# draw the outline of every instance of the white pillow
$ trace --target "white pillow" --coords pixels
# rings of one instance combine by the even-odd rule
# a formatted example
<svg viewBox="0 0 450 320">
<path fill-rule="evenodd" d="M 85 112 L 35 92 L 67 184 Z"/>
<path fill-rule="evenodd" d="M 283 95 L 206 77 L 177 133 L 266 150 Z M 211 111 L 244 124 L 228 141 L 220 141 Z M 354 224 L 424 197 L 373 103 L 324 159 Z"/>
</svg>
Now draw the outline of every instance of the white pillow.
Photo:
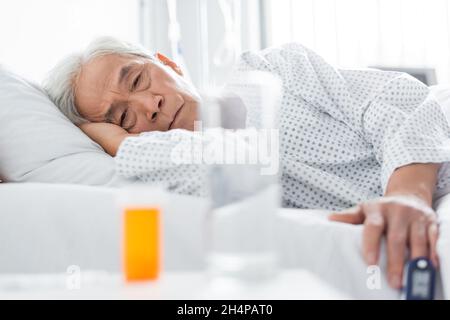
<svg viewBox="0 0 450 320">
<path fill-rule="evenodd" d="M 66 118 L 49 99 L 44 91 L 36 85 L 32 84 L 0 66 L 0 175 L 4 180 L 14 182 L 25 182 L 76 183 L 92 185 L 102 185 L 112 183 L 115 179 L 115 170 L 113 158 L 103 152 L 102 148 L 91 140 L 77 127 Z"/>
</svg>

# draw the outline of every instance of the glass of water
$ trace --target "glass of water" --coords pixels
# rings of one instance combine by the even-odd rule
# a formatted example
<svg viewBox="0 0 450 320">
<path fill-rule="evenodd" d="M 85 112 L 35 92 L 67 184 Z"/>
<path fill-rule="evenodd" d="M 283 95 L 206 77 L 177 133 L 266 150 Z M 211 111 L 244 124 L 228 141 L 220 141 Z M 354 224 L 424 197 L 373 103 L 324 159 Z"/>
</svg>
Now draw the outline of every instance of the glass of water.
<svg viewBox="0 0 450 320">
<path fill-rule="evenodd" d="M 279 172 L 279 142 L 277 112 L 281 98 L 281 84 L 278 79 L 267 73 L 251 71 L 237 73 L 219 94 L 202 94 L 202 125 L 204 131 L 215 130 L 214 142 L 216 146 L 222 144 L 222 157 L 216 157 L 208 162 L 208 177 L 211 205 L 207 223 L 207 235 L 208 243 L 207 264 L 209 273 L 213 278 L 251 280 L 257 281 L 272 278 L 277 271 L 277 256 L 275 250 L 275 223 L 276 213 L 280 203 Z"/>
</svg>

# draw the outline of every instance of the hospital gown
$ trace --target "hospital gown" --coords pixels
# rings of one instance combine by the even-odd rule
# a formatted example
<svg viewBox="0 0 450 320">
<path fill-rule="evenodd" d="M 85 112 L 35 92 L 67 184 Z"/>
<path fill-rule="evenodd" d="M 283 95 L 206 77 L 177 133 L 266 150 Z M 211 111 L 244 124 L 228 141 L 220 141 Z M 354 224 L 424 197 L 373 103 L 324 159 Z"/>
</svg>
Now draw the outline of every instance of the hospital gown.
<svg viewBox="0 0 450 320">
<path fill-rule="evenodd" d="M 429 88 L 407 74 L 368 69 L 358 70 L 347 70 L 334 68 L 311 50 L 297 43 L 292 43 L 279 47 L 271 48 L 258 52 L 245 52 L 236 68 L 237 71 L 258 70 L 271 72 L 282 80 L 284 93 L 279 109 L 280 149 L 280 163 L 283 206 L 287 207 L 308 208 L 319 208 L 337 210 L 349 207 L 366 200 L 382 196 L 391 175 L 396 168 L 413 163 L 442 163 L 450 160 L 449 126 L 441 107 L 429 93 Z M 185 130 L 174 130 L 167 132 L 147 132 L 137 137 L 127 138 L 121 145 L 115 160 L 119 174 L 126 177 L 136 177 L 146 182 L 160 183 L 177 192 L 202 196 L 205 191 L 205 167 L 198 164 L 177 165 L 170 161 L 170 153 L 180 139 L 189 137 L 193 133 Z M 437 191 L 446 189 L 450 180 L 446 163 L 439 172 Z"/>
</svg>

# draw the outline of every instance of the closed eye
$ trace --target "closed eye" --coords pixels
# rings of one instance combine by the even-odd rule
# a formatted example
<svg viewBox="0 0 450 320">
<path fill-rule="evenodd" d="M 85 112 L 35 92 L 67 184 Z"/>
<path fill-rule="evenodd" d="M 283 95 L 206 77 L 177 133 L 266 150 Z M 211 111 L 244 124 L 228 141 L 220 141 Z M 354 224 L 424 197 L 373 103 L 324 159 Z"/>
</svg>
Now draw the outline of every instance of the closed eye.
<svg viewBox="0 0 450 320">
<path fill-rule="evenodd" d="M 125 121 L 128 110 L 127 108 L 122 114 L 120 120 L 120 125 L 123 129 L 124 125 L 124 121 Z"/>
<path fill-rule="evenodd" d="M 140 81 L 141 83 L 142 73 L 140 73 L 135 79 L 132 84 L 131 92 L 132 91 L 136 91 L 139 87 Z"/>
</svg>

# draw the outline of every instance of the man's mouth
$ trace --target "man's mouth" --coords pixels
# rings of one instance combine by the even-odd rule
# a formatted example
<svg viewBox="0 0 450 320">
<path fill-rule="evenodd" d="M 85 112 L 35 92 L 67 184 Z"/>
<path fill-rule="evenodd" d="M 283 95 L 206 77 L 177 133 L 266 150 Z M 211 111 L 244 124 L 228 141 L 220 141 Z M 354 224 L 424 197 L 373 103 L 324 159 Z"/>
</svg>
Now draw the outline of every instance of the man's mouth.
<svg viewBox="0 0 450 320">
<path fill-rule="evenodd" d="M 171 130 L 173 125 L 175 122 L 180 113 L 181 110 L 183 109 L 184 105 L 183 103 L 179 108 L 175 114 L 171 123 L 168 129 L 169 130 Z"/>
</svg>

